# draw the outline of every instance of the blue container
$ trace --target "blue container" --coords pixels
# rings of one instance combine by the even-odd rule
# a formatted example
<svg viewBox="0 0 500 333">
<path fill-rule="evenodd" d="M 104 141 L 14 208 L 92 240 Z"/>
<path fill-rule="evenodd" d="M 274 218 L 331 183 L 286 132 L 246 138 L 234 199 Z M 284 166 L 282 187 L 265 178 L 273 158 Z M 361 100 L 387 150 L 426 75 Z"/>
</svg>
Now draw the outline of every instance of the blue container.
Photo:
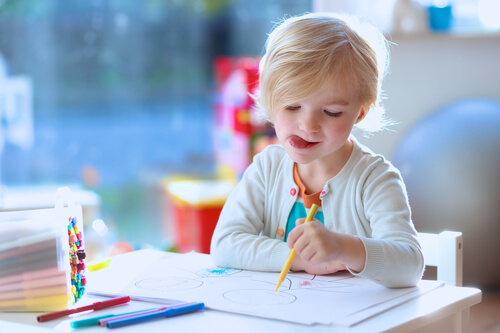
<svg viewBox="0 0 500 333">
<path fill-rule="evenodd" d="M 450 29 L 452 24 L 452 5 L 448 5 L 443 7 L 433 6 L 428 6 L 429 22 L 429 26 L 431 30 L 436 31 L 445 31 Z"/>
</svg>

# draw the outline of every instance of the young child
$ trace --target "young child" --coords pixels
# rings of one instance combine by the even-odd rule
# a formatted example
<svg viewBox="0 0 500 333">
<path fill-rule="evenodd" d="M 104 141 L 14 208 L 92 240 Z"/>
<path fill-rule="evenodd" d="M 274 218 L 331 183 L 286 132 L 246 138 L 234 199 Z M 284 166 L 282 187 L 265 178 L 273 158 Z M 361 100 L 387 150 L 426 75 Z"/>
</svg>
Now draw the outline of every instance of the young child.
<svg viewBox="0 0 500 333">
<path fill-rule="evenodd" d="M 296 249 L 297 255 L 291 267 L 292 271 L 305 271 L 314 274 L 327 274 L 346 269 L 353 274 L 371 279 L 389 287 L 413 286 L 420 280 L 423 270 L 423 258 L 412 221 L 405 187 L 399 171 L 380 155 L 376 155 L 350 135 L 354 125 L 359 126 L 368 121 L 368 117 L 381 119 L 380 92 L 381 83 L 387 64 L 387 41 L 378 31 L 351 18 L 325 14 L 309 14 L 284 20 L 270 35 L 266 45 L 266 52 L 260 63 L 259 89 L 255 96 L 256 105 L 274 126 L 280 145 L 272 145 L 256 156 L 227 200 L 212 238 L 211 253 L 215 263 L 220 266 L 280 272 L 292 248 Z M 320 206 L 314 220 L 304 225 L 304 220 L 313 202 Z"/>
</svg>

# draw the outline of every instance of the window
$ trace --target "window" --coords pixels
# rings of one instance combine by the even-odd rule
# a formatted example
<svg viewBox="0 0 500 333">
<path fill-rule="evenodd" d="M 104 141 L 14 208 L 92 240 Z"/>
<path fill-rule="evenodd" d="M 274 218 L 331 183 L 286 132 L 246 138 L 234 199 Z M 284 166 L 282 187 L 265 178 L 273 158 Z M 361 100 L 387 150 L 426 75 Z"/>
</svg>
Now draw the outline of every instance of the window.
<svg viewBox="0 0 500 333">
<path fill-rule="evenodd" d="M 0 76 L 11 78 L 26 77 L 32 89 L 32 127 L 32 144 L 19 145 L 6 135 L 9 122 L 2 118 L 1 147 L 0 183 L 7 186 L 54 184 L 58 185 L 77 184 L 97 192 L 102 198 L 101 208 L 103 220 L 115 231 L 116 240 L 125 239 L 136 245 L 146 242 L 158 246 L 165 236 L 158 232 L 162 222 L 162 204 L 158 189 L 163 178 L 176 173 L 210 177 L 214 170 L 211 131 L 212 126 L 213 60 L 217 55 L 261 55 L 267 35 L 275 22 L 286 15 L 297 15 L 311 10 L 310 1 L 296 0 L 265 1 L 221 0 L 122 0 L 118 1 L 88 0 L 57 1 L 5 0 L 0 2 Z"/>
</svg>

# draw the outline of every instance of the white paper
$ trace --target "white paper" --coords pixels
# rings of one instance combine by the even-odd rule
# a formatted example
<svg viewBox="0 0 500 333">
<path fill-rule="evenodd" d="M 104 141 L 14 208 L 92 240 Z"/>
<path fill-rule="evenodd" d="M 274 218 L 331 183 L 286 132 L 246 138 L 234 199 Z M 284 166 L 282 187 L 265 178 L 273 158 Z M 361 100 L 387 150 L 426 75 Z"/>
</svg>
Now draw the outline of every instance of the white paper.
<svg viewBox="0 0 500 333">
<path fill-rule="evenodd" d="M 303 324 L 320 324 L 353 325 L 438 287 L 442 286 L 443 282 L 433 281 L 423 281 L 416 287 L 411 288 L 389 289 L 366 279 L 356 277 L 344 272 L 326 276 L 312 275 L 304 273 L 289 273 L 277 291 L 275 291 L 279 273 L 261 272 L 215 267 L 209 255 L 190 253 L 182 255 L 166 255 L 159 257 L 156 261 L 134 277 L 119 294 L 128 295 L 134 298 L 161 300 L 170 303 L 175 300 L 204 302 L 206 307 L 211 309 L 281 320 Z M 100 291 L 90 289 L 88 293 L 97 292 L 102 294 L 103 286 Z"/>
</svg>

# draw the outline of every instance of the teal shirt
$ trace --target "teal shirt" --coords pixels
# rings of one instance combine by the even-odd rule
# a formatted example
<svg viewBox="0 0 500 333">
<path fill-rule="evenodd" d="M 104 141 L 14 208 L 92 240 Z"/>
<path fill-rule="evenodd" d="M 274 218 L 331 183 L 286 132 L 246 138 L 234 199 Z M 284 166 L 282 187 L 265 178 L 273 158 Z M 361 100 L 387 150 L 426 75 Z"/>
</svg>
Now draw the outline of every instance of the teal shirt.
<svg viewBox="0 0 500 333">
<path fill-rule="evenodd" d="M 304 204 L 301 202 L 296 202 L 292 208 L 292 209 L 288 217 L 286 230 L 284 239 L 285 243 L 287 240 L 288 234 L 293 230 L 296 225 L 296 220 L 300 218 L 304 218 L 306 217 L 309 210 L 305 208 Z M 314 217 L 314 218 L 324 224 L 324 217 L 323 213 L 319 208 Z"/>
</svg>

